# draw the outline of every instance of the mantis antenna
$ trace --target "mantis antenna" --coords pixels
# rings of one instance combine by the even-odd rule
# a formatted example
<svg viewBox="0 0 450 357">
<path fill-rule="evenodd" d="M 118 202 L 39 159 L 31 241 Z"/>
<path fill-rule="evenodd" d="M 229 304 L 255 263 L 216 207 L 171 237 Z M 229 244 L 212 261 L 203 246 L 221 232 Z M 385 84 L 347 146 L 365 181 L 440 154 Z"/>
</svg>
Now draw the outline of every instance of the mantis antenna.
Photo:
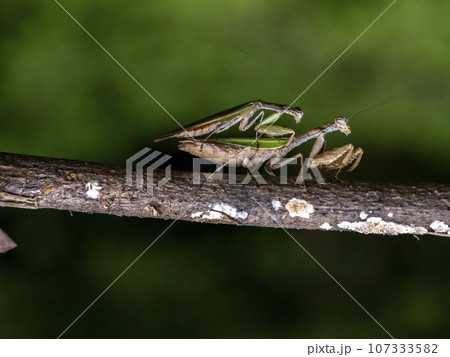
<svg viewBox="0 0 450 357">
<path fill-rule="evenodd" d="M 358 115 L 364 112 L 377 106 L 381 104 L 381 102 L 377 102 L 375 103 L 370 105 L 360 110 L 359 110 L 350 116 L 348 119 L 349 120 L 357 115 Z"/>
</svg>

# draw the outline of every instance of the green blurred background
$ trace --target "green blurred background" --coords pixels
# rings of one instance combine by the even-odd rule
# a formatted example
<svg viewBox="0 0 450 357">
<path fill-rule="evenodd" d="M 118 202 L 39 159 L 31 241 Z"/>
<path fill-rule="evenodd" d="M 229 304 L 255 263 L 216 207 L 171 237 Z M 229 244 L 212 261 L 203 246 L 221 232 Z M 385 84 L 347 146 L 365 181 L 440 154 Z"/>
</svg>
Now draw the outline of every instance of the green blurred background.
<svg viewBox="0 0 450 357">
<path fill-rule="evenodd" d="M 253 99 L 289 104 L 291 99 L 282 86 L 295 98 L 388 6 L 391 1 L 270 1 L 266 0 L 190 1 L 64 1 L 60 3 L 180 122 L 186 124 L 202 117 Z M 68 330 L 64 337 L 227 338 L 383 338 L 389 336 L 281 230 L 177 222 L 98 302 Z M 84 160 L 124 165 L 126 158 L 146 146 L 174 155 L 175 164 L 189 158 L 177 152 L 176 140 L 154 145 L 153 138 L 177 127 L 170 117 L 109 58 L 54 1 L 2 0 L 0 15 L 0 151 Z M 352 136 L 329 135 L 329 148 L 350 142 L 366 151 L 358 170 L 340 178 L 393 182 L 449 182 L 450 30 L 448 25 L 449 1 L 400 0 L 297 101 L 305 113 L 300 130 L 310 129 L 341 115 L 347 116 L 378 101 L 381 105 L 365 112 L 352 122 Z M 0 258 L 0 338 L 55 338 L 171 223 L 167 221 L 114 217 L 54 211 L 31 211 L 1 208 L 0 225 L 20 246 Z M 449 239 L 434 237 L 388 237 L 302 231 L 290 232 L 395 338 L 449 337 L 450 280 Z M 284 124 L 294 126 L 289 117 Z"/>
</svg>

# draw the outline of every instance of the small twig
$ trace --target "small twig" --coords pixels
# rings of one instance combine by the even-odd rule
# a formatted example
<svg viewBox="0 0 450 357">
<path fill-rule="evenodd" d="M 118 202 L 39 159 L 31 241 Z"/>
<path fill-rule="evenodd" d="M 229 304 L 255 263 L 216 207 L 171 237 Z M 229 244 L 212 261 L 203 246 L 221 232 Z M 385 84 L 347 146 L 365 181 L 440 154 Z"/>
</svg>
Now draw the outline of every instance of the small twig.
<svg viewBox="0 0 450 357">
<path fill-rule="evenodd" d="M 16 247 L 17 247 L 17 245 L 1 228 L 0 231 L 0 253 L 4 253 Z"/>
<path fill-rule="evenodd" d="M 229 184 L 224 174 L 225 180 L 205 182 L 200 185 L 194 185 L 192 172 L 172 172 L 171 180 L 162 187 L 155 187 L 153 194 L 126 185 L 126 173 L 124 168 L 73 160 L 57 159 L 4 153 L 0 153 L 0 206 L 37 209 L 48 208 L 75 212 L 96 213 L 147 218 L 178 219 L 188 221 L 270 227 L 277 227 L 318 230 L 353 231 L 364 233 L 395 235 L 400 234 L 432 234 L 450 237 L 448 226 L 450 222 L 450 186 L 439 184 L 404 185 L 361 182 L 335 182 L 322 185 L 308 181 L 306 189 L 289 178 L 287 184 L 281 185 L 278 178 L 264 176 L 265 184 L 259 184 L 253 179 L 247 184 Z M 155 172 L 153 178 L 156 183 L 163 178 L 164 172 Z M 245 175 L 237 175 L 237 183 L 244 181 Z M 189 206 L 196 199 L 195 203 Z"/>
</svg>

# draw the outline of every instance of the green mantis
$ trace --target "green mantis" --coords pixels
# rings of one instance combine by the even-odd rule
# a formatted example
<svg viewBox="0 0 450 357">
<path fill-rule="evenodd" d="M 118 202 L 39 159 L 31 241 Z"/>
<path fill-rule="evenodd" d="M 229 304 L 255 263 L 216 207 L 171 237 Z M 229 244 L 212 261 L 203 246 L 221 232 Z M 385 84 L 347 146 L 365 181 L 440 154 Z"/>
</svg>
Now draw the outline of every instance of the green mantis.
<svg viewBox="0 0 450 357">
<path fill-rule="evenodd" d="M 182 129 L 178 129 L 158 137 L 155 142 L 161 141 L 170 138 L 192 138 L 203 135 L 208 134 L 207 140 L 212 134 L 220 133 L 239 123 L 239 131 L 247 131 L 255 122 L 259 120 L 259 124 L 254 127 L 257 133 L 275 137 L 282 137 L 288 135 L 294 136 L 295 132 L 291 129 L 273 125 L 284 113 L 292 116 L 297 124 L 302 120 L 303 113 L 299 107 L 292 107 L 288 105 L 281 105 L 258 100 L 245 103 L 237 106 L 220 112 L 207 117 L 191 124 Z M 276 111 L 264 120 L 264 110 Z M 260 112 L 255 116 L 258 111 Z"/>
</svg>

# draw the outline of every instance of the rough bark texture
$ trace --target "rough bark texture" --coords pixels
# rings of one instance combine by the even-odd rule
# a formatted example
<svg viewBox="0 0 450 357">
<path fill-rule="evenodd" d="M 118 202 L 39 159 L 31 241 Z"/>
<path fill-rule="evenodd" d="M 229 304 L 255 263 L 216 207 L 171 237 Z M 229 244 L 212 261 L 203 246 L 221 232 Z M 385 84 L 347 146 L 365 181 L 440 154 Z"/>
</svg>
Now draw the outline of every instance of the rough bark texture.
<svg viewBox="0 0 450 357">
<path fill-rule="evenodd" d="M 129 216 L 252 226 L 279 227 L 301 229 L 351 231 L 367 233 L 395 235 L 400 234 L 436 234 L 450 237 L 450 186 L 437 184 L 403 185 L 360 182 L 334 182 L 323 185 L 308 181 L 307 186 L 296 184 L 294 178 L 282 186 L 276 177 L 263 177 L 267 184 L 259 184 L 253 179 L 247 184 L 229 184 L 225 174 L 223 181 L 203 181 L 202 185 L 193 185 L 193 174 L 189 172 L 172 172 L 171 180 L 161 187 L 155 187 L 153 194 L 137 189 L 134 181 L 133 187 L 126 184 L 126 172 L 124 168 L 80 161 L 0 153 L 0 206 L 36 209 L 47 208 L 82 212 Z M 153 182 L 157 182 L 164 177 L 164 172 L 154 172 Z M 242 182 L 246 175 L 237 175 L 237 183 Z"/>
</svg>

